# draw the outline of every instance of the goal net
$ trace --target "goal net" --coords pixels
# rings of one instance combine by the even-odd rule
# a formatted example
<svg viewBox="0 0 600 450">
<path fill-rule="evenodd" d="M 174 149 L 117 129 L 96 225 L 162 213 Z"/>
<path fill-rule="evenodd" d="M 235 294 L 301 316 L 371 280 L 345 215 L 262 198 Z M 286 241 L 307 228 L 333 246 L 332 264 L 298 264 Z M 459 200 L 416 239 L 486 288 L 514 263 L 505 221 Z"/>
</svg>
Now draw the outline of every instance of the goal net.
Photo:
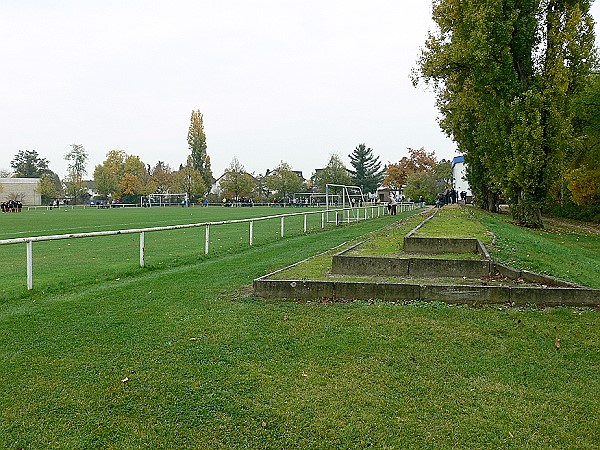
<svg viewBox="0 0 600 450">
<path fill-rule="evenodd" d="M 324 195 L 327 214 L 327 222 L 335 222 L 355 220 L 360 220 L 357 208 L 366 205 L 366 199 L 360 186 L 345 185 L 337 184 L 326 184 L 326 191 Z"/>
<path fill-rule="evenodd" d="M 185 201 L 187 197 L 185 193 L 174 193 L 158 194 L 156 193 L 140 198 L 141 206 L 155 207 L 153 206 L 180 206 L 184 200 Z"/>
</svg>

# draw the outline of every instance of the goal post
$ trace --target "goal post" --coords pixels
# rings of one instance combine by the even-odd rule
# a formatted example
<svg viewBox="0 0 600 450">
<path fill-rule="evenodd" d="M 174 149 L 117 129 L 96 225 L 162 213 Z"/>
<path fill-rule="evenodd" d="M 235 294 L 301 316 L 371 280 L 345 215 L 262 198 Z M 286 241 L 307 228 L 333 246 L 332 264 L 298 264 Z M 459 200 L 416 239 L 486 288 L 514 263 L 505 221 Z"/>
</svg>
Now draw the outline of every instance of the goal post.
<svg viewBox="0 0 600 450">
<path fill-rule="evenodd" d="M 182 200 L 185 200 L 187 196 L 186 193 L 154 193 L 140 198 L 141 206 L 177 206 L 181 205 Z"/>
<path fill-rule="evenodd" d="M 337 184 L 326 184 L 325 194 L 325 198 L 327 214 L 327 222 L 340 221 L 340 219 L 337 213 L 334 221 L 330 219 L 329 211 L 333 209 L 342 209 L 341 213 L 342 215 L 341 220 L 345 221 L 346 219 L 350 220 L 350 215 L 354 207 L 362 206 L 366 204 L 364 195 L 360 186 Z"/>
</svg>

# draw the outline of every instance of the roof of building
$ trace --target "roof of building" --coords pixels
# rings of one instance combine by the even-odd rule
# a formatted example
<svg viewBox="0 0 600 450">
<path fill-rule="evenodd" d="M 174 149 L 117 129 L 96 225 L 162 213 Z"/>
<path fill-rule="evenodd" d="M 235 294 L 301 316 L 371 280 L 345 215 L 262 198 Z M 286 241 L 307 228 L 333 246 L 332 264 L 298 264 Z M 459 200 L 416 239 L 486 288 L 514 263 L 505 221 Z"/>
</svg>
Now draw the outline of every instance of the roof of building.
<svg viewBox="0 0 600 450">
<path fill-rule="evenodd" d="M 456 164 L 463 163 L 464 163 L 464 157 L 465 156 L 462 155 L 454 157 L 452 162 L 452 166 L 453 168 Z"/>
<path fill-rule="evenodd" d="M 39 183 L 40 179 L 41 178 L 14 178 L 10 177 L 12 178 L 0 178 L 0 183 L 22 184 L 24 184 Z"/>
</svg>

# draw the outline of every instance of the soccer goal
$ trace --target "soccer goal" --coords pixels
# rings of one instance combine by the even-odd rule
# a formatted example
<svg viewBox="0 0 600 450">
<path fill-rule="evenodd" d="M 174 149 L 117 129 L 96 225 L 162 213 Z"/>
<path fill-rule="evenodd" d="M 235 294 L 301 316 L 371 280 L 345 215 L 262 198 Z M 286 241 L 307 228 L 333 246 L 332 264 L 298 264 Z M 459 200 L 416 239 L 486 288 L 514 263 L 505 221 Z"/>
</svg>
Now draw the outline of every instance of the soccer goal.
<svg viewBox="0 0 600 450">
<path fill-rule="evenodd" d="M 366 200 L 361 187 L 357 186 L 336 184 L 326 184 L 326 191 L 324 195 L 327 214 L 327 222 L 336 222 L 345 221 L 350 222 L 351 218 L 354 220 L 362 220 L 359 216 L 357 208 L 366 205 Z M 334 212 L 330 210 L 338 210 L 341 209 L 343 210 Z"/>
<path fill-rule="evenodd" d="M 154 193 L 140 199 L 141 206 L 146 206 L 150 207 L 159 206 L 178 206 L 182 204 L 182 201 L 186 201 L 187 195 L 184 193 L 170 193 L 162 194 Z"/>
</svg>

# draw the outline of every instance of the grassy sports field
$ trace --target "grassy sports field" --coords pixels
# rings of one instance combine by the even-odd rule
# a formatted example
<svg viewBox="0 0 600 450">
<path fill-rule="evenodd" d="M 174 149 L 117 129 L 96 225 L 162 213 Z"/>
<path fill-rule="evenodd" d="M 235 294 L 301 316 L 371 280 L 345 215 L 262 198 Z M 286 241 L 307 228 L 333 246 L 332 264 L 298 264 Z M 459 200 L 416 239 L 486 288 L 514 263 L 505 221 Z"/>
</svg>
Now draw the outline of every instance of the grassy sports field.
<svg viewBox="0 0 600 450">
<path fill-rule="evenodd" d="M 23 285 L 0 301 L 0 448 L 115 448 L 325 448 L 599 448 L 600 410 L 600 311 L 572 308 L 538 309 L 454 307 L 436 303 L 391 304 L 375 301 L 338 304 L 264 300 L 253 297 L 249 287 L 252 278 L 369 233 L 405 216 L 399 215 L 303 234 L 302 229 L 294 235 L 250 247 L 242 244 L 205 257 L 198 255 L 172 257 L 152 268 L 102 278 L 86 275 L 77 283 L 21 295 Z M 600 240 L 597 234 L 558 225 L 543 232 L 516 229 L 505 218 L 479 213 L 463 217 L 463 224 L 477 221 L 496 234 L 497 255 L 518 264 L 537 266 L 578 278 L 569 267 L 597 268 Z M 22 216 L 23 226 L 70 229 L 83 225 L 72 217 L 63 222 L 28 221 Z M 565 269 L 554 255 L 569 249 L 573 250 Z M 590 285 L 598 284 L 599 273 L 587 275 Z M 140 209 L 140 216 L 150 226 L 153 218 Z M 112 227 L 88 218 L 90 225 Z M 173 218 L 185 211 L 172 209 Z"/>
<path fill-rule="evenodd" d="M 3 214 L 0 218 L 0 239 L 155 227 L 184 224 L 211 222 L 305 212 L 312 213 L 321 210 L 313 208 L 285 208 L 255 207 L 249 208 L 199 207 L 187 208 L 171 207 L 167 208 L 117 208 L 113 209 L 79 208 L 41 209 L 14 214 Z M 59 292 L 74 287 L 139 273 L 139 233 L 33 243 L 34 286 L 35 290 Z M 205 227 L 147 233 L 145 237 L 145 270 L 189 263 L 205 258 Z M 9 298 L 26 287 L 26 259 L 25 244 L 0 246 L 0 271 L 3 275 L 3 282 L 0 288 L 0 300 Z M 249 223 L 213 226 L 210 230 L 209 257 L 249 247 Z M 253 229 L 253 245 L 261 245 L 279 239 L 281 234 L 281 218 L 254 222 Z M 304 234 L 304 215 L 285 218 L 284 237 Z M 307 233 L 321 230 L 322 214 L 308 214 L 307 219 Z M 332 212 L 330 219 L 335 220 Z"/>
</svg>

